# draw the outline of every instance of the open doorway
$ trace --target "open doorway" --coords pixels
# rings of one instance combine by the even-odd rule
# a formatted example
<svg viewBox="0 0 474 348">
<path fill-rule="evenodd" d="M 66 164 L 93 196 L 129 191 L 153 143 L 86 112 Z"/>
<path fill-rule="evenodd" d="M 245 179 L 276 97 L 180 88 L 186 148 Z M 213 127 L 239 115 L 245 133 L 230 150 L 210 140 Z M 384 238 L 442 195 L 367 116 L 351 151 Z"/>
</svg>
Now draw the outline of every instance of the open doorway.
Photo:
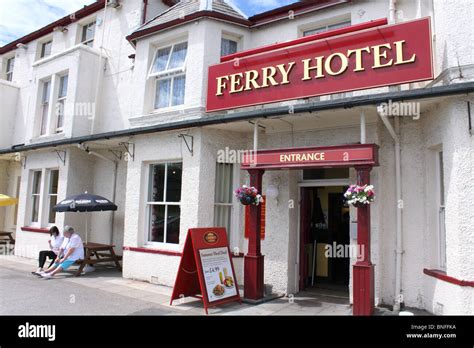
<svg viewBox="0 0 474 348">
<path fill-rule="evenodd" d="M 300 226 L 300 290 L 323 289 L 338 295 L 349 296 L 350 256 L 345 252 L 340 249 L 347 250 L 350 243 L 350 221 L 349 208 L 345 202 L 343 195 L 348 187 L 344 185 L 336 186 L 323 186 L 301 187 Z"/>
</svg>

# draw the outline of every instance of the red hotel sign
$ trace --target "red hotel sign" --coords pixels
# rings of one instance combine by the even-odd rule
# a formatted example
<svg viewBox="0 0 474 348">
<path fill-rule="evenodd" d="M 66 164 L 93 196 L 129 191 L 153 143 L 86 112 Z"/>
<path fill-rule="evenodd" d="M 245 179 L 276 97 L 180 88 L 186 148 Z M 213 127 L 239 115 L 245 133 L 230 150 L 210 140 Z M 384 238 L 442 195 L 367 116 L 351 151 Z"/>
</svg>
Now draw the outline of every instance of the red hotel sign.
<svg viewBox="0 0 474 348">
<path fill-rule="evenodd" d="M 258 151 L 256 155 L 249 154 L 244 156 L 241 169 L 276 169 L 314 167 L 343 167 L 368 165 L 373 166 L 378 166 L 378 146 L 374 144 L 355 144 L 353 145 L 330 146 L 324 147 L 314 147 L 296 148 Z"/>
<path fill-rule="evenodd" d="M 247 106 L 356 90 L 432 79 L 433 75 L 430 18 L 422 19 L 349 33 L 240 58 L 209 67 L 207 106 L 207 112 Z"/>
</svg>

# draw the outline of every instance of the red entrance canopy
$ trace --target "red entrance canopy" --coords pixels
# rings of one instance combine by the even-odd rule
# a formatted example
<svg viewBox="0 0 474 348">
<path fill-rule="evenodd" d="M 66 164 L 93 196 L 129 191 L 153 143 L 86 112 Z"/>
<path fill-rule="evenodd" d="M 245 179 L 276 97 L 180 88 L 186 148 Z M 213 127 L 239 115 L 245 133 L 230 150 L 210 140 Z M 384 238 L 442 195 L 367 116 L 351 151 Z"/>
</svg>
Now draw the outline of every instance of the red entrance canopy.
<svg viewBox="0 0 474 348">
<path fill-rule="evenodd" d="M 374 144 L 353 144 L 351 145 L 325 146 L 323 147 L 308 147 L 266 150 L 260 150 L 255 154 L 250 150 L 244 156 L 241 168 L 245 170 L 254 169 L 292 169 L 326 167 L 343 167 L 366 166 L 378 166 L 378 145 Z"/>
</svg>

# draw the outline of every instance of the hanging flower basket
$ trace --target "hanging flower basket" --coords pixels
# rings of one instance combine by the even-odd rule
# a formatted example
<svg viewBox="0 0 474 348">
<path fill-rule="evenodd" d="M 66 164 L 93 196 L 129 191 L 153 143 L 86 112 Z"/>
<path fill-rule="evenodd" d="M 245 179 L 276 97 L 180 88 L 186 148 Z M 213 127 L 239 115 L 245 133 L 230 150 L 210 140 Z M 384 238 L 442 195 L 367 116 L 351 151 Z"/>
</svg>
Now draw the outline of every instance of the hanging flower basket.
<svg viewBox="0 0 474 348">
<path fill-rule="evenodd" d="M 375 195 L 374 189 L 373 185 L 366 185 L 362 186 L 356 185 L 350 185 L 346 192 L 345 191 L 344 196 L 348 204 L 350 204 L 357 208 L 359 208 L 367 206 L 374 201 Z"/>
<path fill-rule="evenodd" d="M 239 201 L 244 205 L 259 205 L 262 201 L 263 203 L 263 197 L 259 194 L 257 189 L 254 187 L 249 187 L 245 185 L 241 187 L 237 188 L 234 192 L 234 194 Z"/>
</svg>

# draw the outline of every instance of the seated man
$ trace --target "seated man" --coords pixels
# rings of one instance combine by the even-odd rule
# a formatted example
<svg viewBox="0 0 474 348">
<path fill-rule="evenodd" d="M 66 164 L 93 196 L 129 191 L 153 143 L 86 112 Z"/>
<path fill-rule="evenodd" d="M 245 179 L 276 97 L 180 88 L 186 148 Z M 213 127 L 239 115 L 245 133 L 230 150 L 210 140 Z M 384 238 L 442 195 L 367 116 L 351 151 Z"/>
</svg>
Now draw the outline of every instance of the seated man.
<svg viewBox="0 0 474 348">
<path fill-rule="evenodd" d="M 64 234 L 65 241 L 61 247 L 64 256 L 59 256 L 63 254 L 61 254 L 57 257 L 54 264 L 44 272 L 41 272 L 40 275 L 44 278 L 51 278 L 59 272 L 68 268 L 78 260 L 80 259 L 84 259 L 84 248 L 82 240 L 78 234 L 74 232 L 73 228 L 69 226 L 65 226 L 63 235 Z"/>
</svg>

